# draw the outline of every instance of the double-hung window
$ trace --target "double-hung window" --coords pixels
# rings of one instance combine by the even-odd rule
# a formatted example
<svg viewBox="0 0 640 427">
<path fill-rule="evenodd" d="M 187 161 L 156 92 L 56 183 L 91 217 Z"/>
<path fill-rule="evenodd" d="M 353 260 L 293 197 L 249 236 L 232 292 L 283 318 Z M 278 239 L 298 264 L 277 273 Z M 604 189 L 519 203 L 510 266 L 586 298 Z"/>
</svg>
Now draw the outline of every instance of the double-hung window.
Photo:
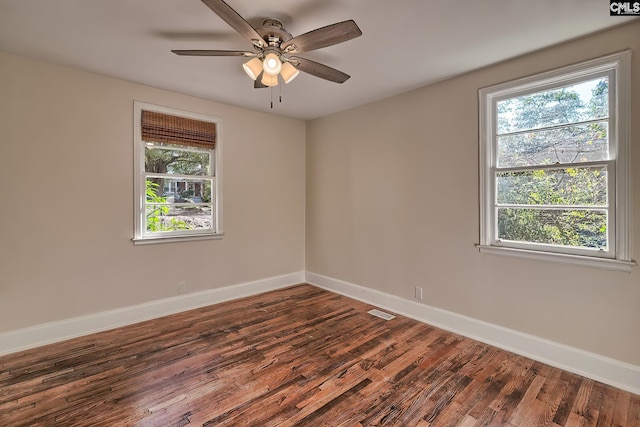
<svg viewBox="0 0 640 427">
<path fill-rule="evenodd" d="M 221 236 L 220 157 L 220 121 L 212 117 L 157 106 L 135 101 L 134 106 L 135 156 L 135 243 L 146 243 L 176 240 L 211 238 Z"/>
<path fill-rule="evenodd" d="M 596 264 L 608 268 L 630 268 L 628 179 L 629 73 L 630 54 L 625 52 L 561 69 L 479 90 L 480 112 L 480 153 L 481 251 Z"/>
</svg>

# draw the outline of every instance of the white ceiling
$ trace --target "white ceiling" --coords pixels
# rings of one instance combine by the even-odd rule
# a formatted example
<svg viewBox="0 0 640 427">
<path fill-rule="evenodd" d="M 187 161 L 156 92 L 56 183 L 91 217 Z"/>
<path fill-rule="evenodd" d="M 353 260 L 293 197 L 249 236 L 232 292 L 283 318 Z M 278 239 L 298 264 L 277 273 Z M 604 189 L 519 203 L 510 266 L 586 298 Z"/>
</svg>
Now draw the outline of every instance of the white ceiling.
<svg viewBox="0 0 640 427">
<path fill-rule="evenodd" d="M 300 55 L 350 74 L 352 78 L 341 85 L 302 73 L 290 84 L 281 86 L 283 103 L 278 103 L 279 89 L 256 89 L 241 67 L 245 59 L 238 57 L 181 57 L 171 53 L 170 49 L 216 49 L 251 50 L 251 45 L 199 0 L 0 0 L 0 50 L 10 52 L 246 108 L 302 119 L 315 118 L 413 89 L 474 69 L 626 22 L 630 17 L 610 17 L 606 0 L 276 0 L 225 0 L 255 28 L 267 17 L 279 18 L 293 36 L 346 19 L 354 19 L 363 32 L 362 36 L 342 44 Z M 270 95 L 277 101 L 270 110 Z"/>
</svg>

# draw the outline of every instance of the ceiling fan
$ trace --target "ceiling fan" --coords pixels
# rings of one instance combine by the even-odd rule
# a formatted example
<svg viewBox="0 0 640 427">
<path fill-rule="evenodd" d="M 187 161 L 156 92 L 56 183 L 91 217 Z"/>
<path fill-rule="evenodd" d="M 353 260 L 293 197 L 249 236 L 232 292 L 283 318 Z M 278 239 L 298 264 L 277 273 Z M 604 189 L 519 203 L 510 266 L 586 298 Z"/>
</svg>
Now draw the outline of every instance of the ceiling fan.
<svg viewBox="0 0 640 427">
<path fill-rule="evenodd" d="M 341 43 L 360 36 L 362 32 L 353 20 L 348 20 L 319 28 L 295 37 L 285 30 L 281 21 L 274 18 L 265 19 L 262 26 L 254 28 L 230 6 L 222 0 L 202 0 L 209 8 L 241 35 L 248 39 L 253 45 L 253 51 L 220 50 L 172 50 L 176 55 L 197 56 L 231 56 L 252 57 L 243 66 L 246 73 L 255 81 L 254 87 L 259 88 L 277 86 L 280 77 L 287 84 L 296 77 L 300 71 L 307 73 L 320 78 L 338 83 L 343 83 L 351 77 L 338 70 L 311 60 L 296 56 L 299 53 L 307 52 Z"/>
</svg>

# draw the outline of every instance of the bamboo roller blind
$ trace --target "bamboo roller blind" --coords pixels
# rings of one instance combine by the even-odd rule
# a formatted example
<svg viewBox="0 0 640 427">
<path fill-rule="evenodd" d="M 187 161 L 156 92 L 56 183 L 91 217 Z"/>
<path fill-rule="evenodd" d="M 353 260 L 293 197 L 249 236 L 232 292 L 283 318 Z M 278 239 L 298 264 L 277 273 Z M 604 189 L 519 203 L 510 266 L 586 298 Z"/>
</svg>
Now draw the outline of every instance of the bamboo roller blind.
<svg viewBox="0 0 640 427">
<path fill-rule="evenodd" d="M 216 133 L 216 124 L 211 122 L 176 116 L 150 111 L 142 110 L 141 121 L 141 128 L 142 138 L 144 141 L 164 143 L 209 149 L 215 149 Z"/>
</svg>

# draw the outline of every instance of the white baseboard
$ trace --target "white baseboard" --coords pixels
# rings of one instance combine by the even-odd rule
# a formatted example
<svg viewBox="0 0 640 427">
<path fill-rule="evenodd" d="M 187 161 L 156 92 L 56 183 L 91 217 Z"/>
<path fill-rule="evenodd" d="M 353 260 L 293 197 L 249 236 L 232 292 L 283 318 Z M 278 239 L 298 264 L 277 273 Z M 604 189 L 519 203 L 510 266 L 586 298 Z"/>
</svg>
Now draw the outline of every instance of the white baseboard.
<svg viewBox="0 0 640 427">
<path fill-rule="evenodd" d="M 7 332 L 0 334 L 0 355 L 12 353 L 72 338 L 119 327 L 192 309 L 278 289 L 304 282 L 305 274 L 303 271 L 285 275 L 209 290 L 181 295 L 174 297 L 131 306 L 43 324 Z"/>
<path fill-rule="evenodd" d="M 506 350 L 538 361 L 640 395 L 640 366 L 634 365 L 566 345 L 441 309 L 405 299 L 361 286 L 311 272 L 306 272 L 306 282 L 333 292 L 341 294 L 414 319 Z"/>
<path fill-rule="evenodd" d="M 34 326 L 0 334 L 0 355 L 7 354 L 119 327 L 188 310 L 282 288 L 304 282 L 353 298 L 414 319 L 524 356 L 613 386 L 640 395 L 640 367 L 600 355 L 486 322 L 347 282 L 310 272 L 297 272 L 289 274 L 150 302 Z"/>
</svg>

